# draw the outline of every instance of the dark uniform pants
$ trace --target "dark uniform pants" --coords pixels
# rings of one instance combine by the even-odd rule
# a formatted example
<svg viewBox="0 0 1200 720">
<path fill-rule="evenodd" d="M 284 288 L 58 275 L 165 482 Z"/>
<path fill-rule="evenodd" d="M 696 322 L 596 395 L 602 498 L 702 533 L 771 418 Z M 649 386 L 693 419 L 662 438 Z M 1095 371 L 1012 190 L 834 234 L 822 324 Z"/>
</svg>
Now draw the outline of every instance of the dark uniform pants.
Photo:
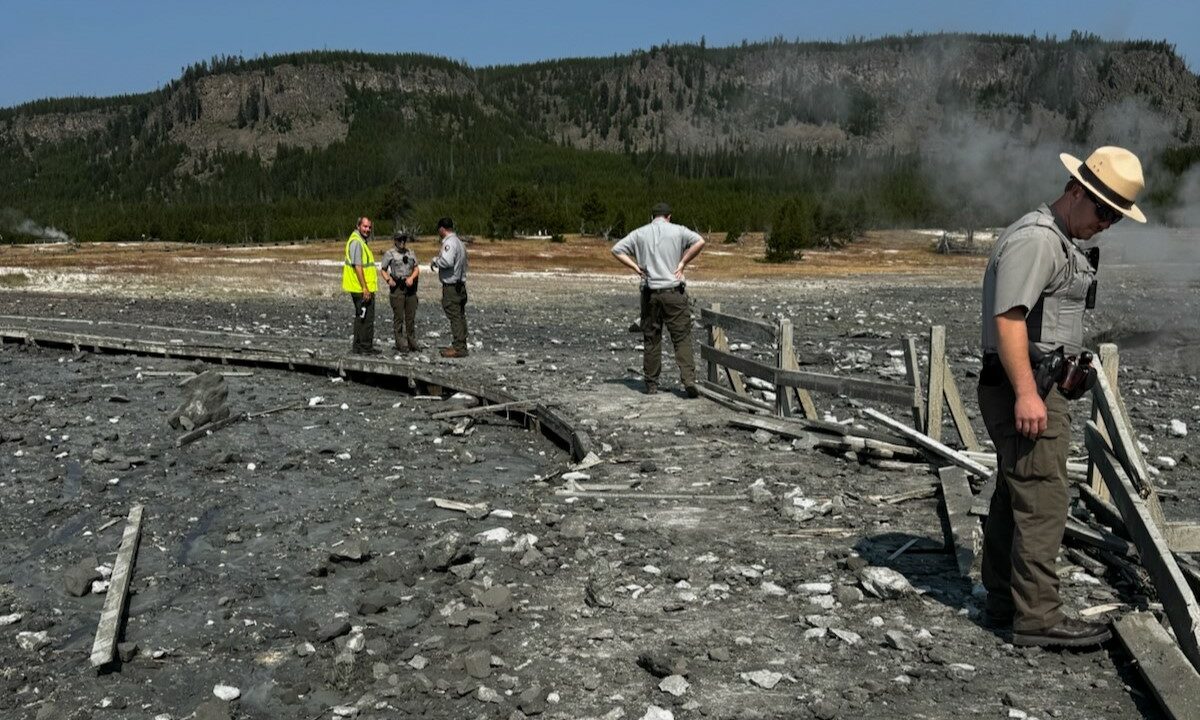
<svg viewBox="0 0 1200 720">
<path fill-rule="evenodd" d="M 394 339 L 396 348 L 403 348 L 407 345 L 408 349 L 415 349 L 416 345 L 415 336 L 415 318 L 418 305 L 418 296 L 414 293 L 410 294 L 402 289 L 391 292 L 389 299 L 394 315 Z"/>
<path fill-rule="evenodd" d="M 363 293 L 350 293 L 354 308 L 352 352 L 357 352 L 373 349 L 374 336 L 375 302 L 376 295 L 372 294 L 371 300 L 364 302 Z"/>
<path fill-rule="evenodd" d="M 442 284 L 442 307 L 449 321 L 453 340 L 452 347 L 463 352 L 467 352 L 467 325 L 465 312 L 468 296 L 465 282 L 455 284 Z"/>
<path fill-rule="evenodd" d="M 997 614 L 1014 612 L 1013 630 L 1024 633 L 1037 632 L 1055 626 L 1065 618 L 1061 608 L 1056 561 L 1064 533 L 1069 502 L 1066 466 L 1070 437 L 1070 416 L 1067 399 L 1055 387 L 1046 398 L 1047 429 L 1037 440 L 1030 440 L 1016 432 L 1014 411 L 1015 395 L 1010 385 L 1005 382 L 994 386 L 980 385 L 978 389 L 979 404 L 986 427 L 997 451 L 998 469 L 996 486 L 985 525 L 982 564 L 982 581 L 988 592 L 988 609 Z"/>
<path fill-rule="evenodd" d="M 670 335 L 676 360 L 684 386 L 695 385 L 695 370 L 692 339 L 692 322 L 687 295 L 682 287 L 657 290 L 645 289 L 641 290 L 641 326 L 643 331 L 644 345 L 643 374 L 648 383 L 657 383 L 661 372 L 662 358 L 662 334 L 664 323 Z"/>
</svg>

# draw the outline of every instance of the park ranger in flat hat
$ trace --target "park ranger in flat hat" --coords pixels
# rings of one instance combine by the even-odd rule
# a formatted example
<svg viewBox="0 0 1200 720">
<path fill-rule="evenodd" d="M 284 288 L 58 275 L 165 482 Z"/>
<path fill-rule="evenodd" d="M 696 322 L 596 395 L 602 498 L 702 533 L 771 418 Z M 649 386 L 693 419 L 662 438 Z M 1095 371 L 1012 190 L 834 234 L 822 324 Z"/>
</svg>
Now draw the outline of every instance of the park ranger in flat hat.
<svg viewBox="0 0 1200 720">
<path fill-rule="evenodd" d="M 1021 217 L 1001 234 L 990 256 L 983 280 L 982 327 L 983 366 L 978 387 L 979 407 L 998 456 L 996 486 L 985 527 L 982 573 L 987 595 L 984 622 L 998 630 L 1011 625 L 1013 644 L 1058 647 L 1088 647 L 1104 642 L 1111 636 L 1107 625 L 1068 618 L 1063 612 L 1055 563 L 1066 524 L 1068 501 L 1066 462 L 1070 439 L 1069 399 L 1084 395 L 1096 371 L 1074 386 L 1059 369 L 1075 354 L 1083 358 L 1083 312 L 1094 305 L 1099 249 L 1083 251 L 1075 242 L 1089 240 L 1125 217 L 1144 223 L 1146 218 L 1135 202 L 1145 183 L 1139 158 L 1121 147 L 1099 147 L 1083 162 L 1065 153 L 1060 157 L 1070 176 L 1060 198 Z"/>
</svg>

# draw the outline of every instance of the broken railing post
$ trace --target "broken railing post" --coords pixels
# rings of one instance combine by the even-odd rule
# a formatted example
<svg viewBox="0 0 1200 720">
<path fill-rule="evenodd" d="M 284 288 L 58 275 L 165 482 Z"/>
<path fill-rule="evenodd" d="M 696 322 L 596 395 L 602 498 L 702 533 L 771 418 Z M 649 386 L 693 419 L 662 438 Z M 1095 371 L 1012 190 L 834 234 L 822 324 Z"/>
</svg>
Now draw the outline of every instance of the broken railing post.
<svg viewBox="0 0 1200 720">
<path fill-rule="evenodd" d="M 783 319 L 778 322 L 777 334 L 777 366 L 782 370 L 792 369 L 788 365 L 788 357 L 792 358 L 794 363 L 794 351 L 793 328 L 790 320 Z M 775 414 L 781 417 L 790 417 L 793 413 L 789 387 L 785 385 L 775 384 Z"/>
<path fill-rule="evenodd" d="M 902 342 L 902 347 L 906 368 L 906 380 L 913 388 L 912 407 L 912 414 L 915 426 L 920 432 L 925 432 L 927 428 L 923 396 L 921 385 L 919 359 L 917 354 L 915 340 L 911 336 L 905 338 Z"/>
<path fill-rule="evenodd" d="M 1110 343 L 1104 343 L 1099 346 L 1099 356 L 1102 369 L 1110 386 L 1118 400 L 1120 400 L 1118 379 L 1119 357 L 1117 345 Z M 1089 477 L 1092 490 L 1103 500 L 1108 500 L 1109 492 L 1101 476 L 1092 463 L 1089 460 Z M 1091 418 L 1098 426 L 1103 437 L 1109 441 L 1108 431 L 1103 424 L 1097 399 L 1093 397 Z"/>
<path fill-rule="evenodd" d="M 927 402 L 925 420 L 925 433 L 934 440 L 941 441 L 945 368 L 945 326 L 935 325 L 930 327 L 929 340 L 929 356 L 927 380 Z"/>
</svg>

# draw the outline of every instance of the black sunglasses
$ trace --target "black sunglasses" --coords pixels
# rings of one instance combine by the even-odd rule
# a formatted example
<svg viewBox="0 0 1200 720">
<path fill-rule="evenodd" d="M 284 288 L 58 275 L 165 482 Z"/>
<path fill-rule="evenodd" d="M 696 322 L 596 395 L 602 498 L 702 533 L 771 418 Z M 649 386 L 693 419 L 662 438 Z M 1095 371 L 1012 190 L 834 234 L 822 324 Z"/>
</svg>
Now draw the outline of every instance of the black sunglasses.
<svg viewBox="0 0 1200 720">
<path fill-rule="evenodd" d="M 1095 206 L 1097 218 L 1101 221 L 1113 225 L 1120 221 L 1123 215 L 1106 203 L 1085 187 L 1085 191 L 1087 196 Z"/>
</svg>

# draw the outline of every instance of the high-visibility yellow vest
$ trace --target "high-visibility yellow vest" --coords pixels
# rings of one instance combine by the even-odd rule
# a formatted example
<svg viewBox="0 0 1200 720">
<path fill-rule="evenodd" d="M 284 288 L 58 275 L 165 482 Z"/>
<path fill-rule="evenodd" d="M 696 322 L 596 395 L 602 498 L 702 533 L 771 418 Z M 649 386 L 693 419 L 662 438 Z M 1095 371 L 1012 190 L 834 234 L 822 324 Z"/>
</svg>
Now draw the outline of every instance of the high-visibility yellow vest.
<svg viewBox="0 0 1200 720">
<path fill-rule="evenodd" d="M 344 291 L 350 293 L 359 293 L 363 292 L 353 265 L 351 263 L 350 245 L 356 241 L 362 243 L 363 253 L 363 274 L 368 290 L 373 293 L 377 291 L 377 276 L 373 254 L 366 241 L 362 239 L 358 232 L 354 231 L 350 236 L 345 246 L 342 285 Z"/>
</svg>

